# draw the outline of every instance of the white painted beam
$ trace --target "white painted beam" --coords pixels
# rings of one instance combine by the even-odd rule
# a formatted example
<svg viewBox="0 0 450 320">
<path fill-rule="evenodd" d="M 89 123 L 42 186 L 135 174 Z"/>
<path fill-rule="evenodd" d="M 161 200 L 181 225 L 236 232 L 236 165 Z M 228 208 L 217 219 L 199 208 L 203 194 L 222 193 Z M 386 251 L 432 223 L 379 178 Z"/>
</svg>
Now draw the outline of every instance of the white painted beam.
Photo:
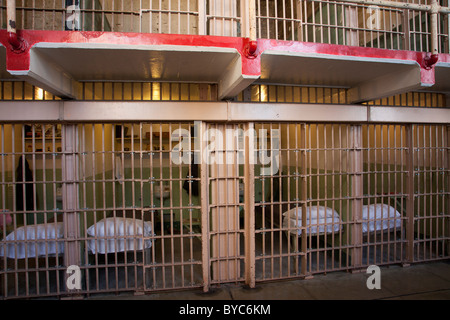
<svg viewBox="0 0 450 320">
<path fill-rule="evenodd" d="M 37 121 L 56 121 L 60 120 L 60 111 L 63 107 L 64 101 L 2 101 L 0 104 L 0 117 L 1 121 L 9 122 L 22 121 L 28 121 L 32 122 Z"/>
<path fill-rule="evenodd" d="M 76 93 L 77 81 L 67 72 L 61 67 L 52 61 L 44 54 L 33 48 L 30 51 L 30 65 L 28 70 L 22 70 L 18 71 L 8 70 L 9 73 L 14 76 L 62 98 L 71 99 L 76 99 Z"/>
<path fill-rule="evenodd" d="M 357 103 L 369 101 L 388 97 L 416 90 L 427 88 L 432 85 L 423 83 L 422 84 L 420 68 L 418 65 L 414 65 L 409 68 L 399 72 L 392 72 L 370 80 L 361 83 L 348 90 L 348 103 Z"/>
<path fill-rule="evenodd" d="M 367 107 L 358 105 L 346 105 L 316 104 L 264 103 L 250 103 L 240 102 L 238 103 L 230 103 L 228 110 L 228 120 L 235 121 L 307 121 L 330 122 L 365 122 L 367 119 Z"/>
<path fill-rule="evenodd" d="M 435 124 L 450 124 L 450 109 L 446 108 L 435 108 L 403 107 L 391 107 L 376 106 L 368 108 L 368 122 L 381 123 L 412 123 Z"/>
<path fill-rule="evenodd" d="M 269 121 L 287 122 L 354 123 L 411 123 L 434 124 L 450 124 L 450 108 L 402 107 L 318 104 L 262 103 L 230 102 L 210 102 L 150 101 L 60 101 L 3 101 L 0 105 L 0 119 L 5 122 L 36 121 L 98 122 L 121 121 L 207 121 L 226 122 Z"/>
<path fill-rule="evenodd" d="M 141 121 L 145 119 L 152 121 L 168 121 L 177 119 L 189 121 L 201 120 L 208 121 L 222 121 L 227 119 L 227 102 L 180 102 L 170 101 L 158 102 L 142 101 L 132 102 L 112 101 L 108 102 L 98 101 L 91 101 L 87 102 L 77 101 L 66 101 L 64 104 L 64 120 L 69 121 Z"/>
<path fill-rule="evenodd" d="M 240 56 L 237 56 L 230 64 L 225 73 L 218 83 L 218 96 L 220 100 L 230 99 L 233 98 L 259 78 L 259 76 L 250 76 L 242 74 L 242 61 Z"/>
</svg>

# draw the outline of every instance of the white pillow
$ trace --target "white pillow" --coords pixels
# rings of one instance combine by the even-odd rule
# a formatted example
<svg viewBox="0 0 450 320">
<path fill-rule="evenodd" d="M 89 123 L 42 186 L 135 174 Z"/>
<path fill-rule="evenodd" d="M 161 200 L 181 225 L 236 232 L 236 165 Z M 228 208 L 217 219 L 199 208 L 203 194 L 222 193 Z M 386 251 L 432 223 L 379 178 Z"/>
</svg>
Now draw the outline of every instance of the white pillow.
<svg viewBox="0 0 450 320">
<path fill-rule="evenodd" d="M 140 250 L 151 247 L 151 239 L 143 240 L 143 237 L 151 237 L 152 229 L 149 223 L 139 219 L 127 218 L 121 218 L 120 217 L 103 219 L 87 229 L 87 235 L 98 238 L 88 240 L 88 247 L 91 252 L 95 253 L 97 252 L 102 254 L 116 252 L 122 252 L 132 250 Z"/>
<path fill-rule="evenodd" d="M 62 239 L 64 236 L 64 230 L 62 221 L 57 223 L 53 223 L 30 225 L 20 227 L 8 234 L 4 241 L 17 241 L 15 242 L 1 244 L 0 251 L 0 256 L 5 256 L 9 258 L 14 258 L 21 259 L 49 255 L 60 254 L 64 252 L 64 241 L 51 241 L 57 239 Z M 32 240 L 26 243 L 25 240 Z M 34 241 L 36 240 L 42 240 L 40 241 Z M 5 247 L 6 249 L 6 255 L 5 252 Z"/>
<path fill-rule="evenodd" d="M 391 229 L 393 232 L 395 228 L 400 229 L 402 223 L 401 218 L 401 214 L 394 208 L 386 204 L 373 204 L 369 205 L 364 205 L 362 211 L 362 219 L 365 221 L 362 223 L 363 233 L 370 231 L 370 232 Z"/>
<path fill-rule="evenodd" d="M 308 207 L 306 221 L 306 234 L 319 234 L 337 232 L 342 228 L 340 216 L 339 216 L 338 212 L 330 208 L 322 206 L 311 206 L 313 207 Z M 294 208 L 290 210 L 283 213 L 284 218 L 283 221 L 283 227 L 288 229 L 293 228 L 302 228 L 302 208 L 300 207 L 298 208 Z M 299 236 L 302 233 L 302 229 L 298 229 Z"/>
<path fill-rule="evenodd" d="M 337 217 L 339 222 L 339 213 L 331 208 L 322 206 L 317 206 L 313 205 L 315 206 L 308 206 L 307 209 L 307 220 L 309 220 L 311 215 L 311 219 L 313 220 L 329 218 Z M 292 219 L 302 219 L 302 207 L 298 207 L 298 208 L 295 207 L 283 213 L 284 217 L 288 216 Z"/>
</svg>

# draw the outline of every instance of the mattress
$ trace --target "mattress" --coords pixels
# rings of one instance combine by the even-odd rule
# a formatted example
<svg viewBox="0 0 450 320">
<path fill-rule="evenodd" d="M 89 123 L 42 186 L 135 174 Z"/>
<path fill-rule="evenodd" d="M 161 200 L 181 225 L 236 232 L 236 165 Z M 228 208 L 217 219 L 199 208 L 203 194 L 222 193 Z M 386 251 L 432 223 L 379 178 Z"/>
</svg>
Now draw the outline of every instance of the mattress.
<svg viewBox="0 0 450 320">
<path fill-rule="evenodd" d="M 102 254 L 146 249 L 151 247 L 152 243 L 150 239 L 143 240 L 142 238 L 152 236 L 152 228 L 149 223 L 139 219 L 127 218 L 104 218 L 87 229 L 87 234 L 92 238 L 87 241 L 88 249 L 93 253 L 98 253 Z"/>
<path fill-rule="evenodd" d="M 369 205 L 364 205 L 362 211 L 362 217 L 363 221 L 362 226 L 363 233 L 369 232 L 389 230 L 394 231 L 394 228 L 400 229 L 402 223 L 401 218 L 401 214 L 394 208 L 386 204 L 373 204 Z"/>
<path fill-rule="evenodd" d="M 308 207 L 306 225 L 307 223 L 306 233 L 311 235 L 328 234 L 334 232 L 339 232 L 342 226 L 340 217 L 337 211 L 327 207 L 321 206 L 311 206 L 313 207 Z M 283 213 L 283 228 L 302 228 L 302 207 L 297 207 Z M 297 232 L 301 236 L 303 229 L 298 229 Z"/>
<path fill-rule="evenodd" d="M 57 239 L 63 239 L 64 235 L 63 222 L 55 223 L 29 225 L 20 227 L 7 235 L 0 245 L 0 255 L 9 258 L 18 258 L 16 259 L 30 258 L 42 256 L 50 256 L 63 253 L 64 251 L 64 241 L 54 241 Z M 10 241 L 15 241 L 13 242 L 7 243 Z"/>
</svg>

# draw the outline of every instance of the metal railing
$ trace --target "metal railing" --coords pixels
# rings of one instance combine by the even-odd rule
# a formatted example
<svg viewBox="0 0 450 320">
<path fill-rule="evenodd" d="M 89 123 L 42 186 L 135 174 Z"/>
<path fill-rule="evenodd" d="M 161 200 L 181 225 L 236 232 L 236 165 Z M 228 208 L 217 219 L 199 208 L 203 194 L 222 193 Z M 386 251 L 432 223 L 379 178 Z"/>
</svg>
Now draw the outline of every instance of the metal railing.
<svg viewBox="0 0 450 320">
<path fill-rule="evenodd" d="M 410 50 L 438 53 L 449 53 L 449 18 L 450 12 L 448 0 L 439 0 L 440 8 L 435 1 L 425 1 L 331 0 L 255 0 L 249 3 L 237 0 L 228 1 L 216 0 L 152 0 L 142 1 L 120 0 L 107 1 L 103 0 L 32 1 L 16 1 L 16 28 L 38 30 L 69 30 L 154 33 L 207 35 L 234 36 L 269 39 L 348 45 L 376 48 Z M 0 28 L 7 28 L 6 19 L 6 0 L 0 3 Z"/>
</svg>

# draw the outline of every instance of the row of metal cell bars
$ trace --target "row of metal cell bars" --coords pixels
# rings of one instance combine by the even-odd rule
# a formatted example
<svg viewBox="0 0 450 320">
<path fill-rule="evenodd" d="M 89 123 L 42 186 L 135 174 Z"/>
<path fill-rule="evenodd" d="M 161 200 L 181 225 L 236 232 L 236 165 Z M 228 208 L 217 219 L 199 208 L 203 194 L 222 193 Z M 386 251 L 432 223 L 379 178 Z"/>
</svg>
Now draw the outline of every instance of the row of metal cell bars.
<svg viewBox="0 0 450 320">
<path fill-rule="evenodd" d="M 362 265 L 379 265 L 404 262 L 406 257 L 405 245 L 406 241 L 406 226 L 409 222 L 407 214 L 407 185 L 409 178 L 406 164 L 408 160 L 408 147 L 406 127 L 402 125 L 372 125 L 363 127 L 362 139 L 363 143 L 362 159 L 363 163 L 363 214 L 362 219 L 369 222 L 363 222 L 363 234 L 362 241 L 363 245 L 362 260 Z"/>
<path fill-rule="evenodd" d="M 124 32 L 153 33 L 180 34 L 203 34 L 225 36 L 240 36 L 240 2 L 236 0 L 226 1 L 216 0 L 91 0 L 39 1 L 34 1 L 18 0 L 16 5 L 18 28 L 22 29 L 43 30 L 70 30 Z M 1 19 L 2 25 L 6 20 L 6 2 L 1 7 L 2 12 Z"/>
<path fill-rule="evenodd" d="M 291 40 L 321 43 L 348 45 L 377 48 L 422 51 L 430 51 L 430 19 L 428 13 L 411 10 L 406 10 L 366 4 L 351 4 L 344 1 L 324 0 L 305 0 L 301 1 L 287 0 L 270 1 L 266 0 L 257 0 L 256 12 L 258 36 L 260 38 L 283 40 Z M 439 29 L 438 33 L 439 51 L 443 53 L 449 53 L 448 25 L 449 17 L 444 14 L 440 14 L 438 20 Z M 447 6 L 449 1 L 442 1 L 440 5 Z"/>
<path fill-rule="evenodd" d="M 418 125 L 413 127 L 411 134 L 413 146 L 413 158 L 411 172 L 414 176 L 414 261 L 430 261 L 440 259 L 449 255 L 450 247 L 449 235 L 450 229 L 450 177 L 449 172 L 450 164 L 449 160 L 450 154 L 449 144 L 450 138 L 448 126 L 434 126 Z"/>
<path fill-rule="evenodd" d="M 211 84 L 142 82 L 82 82 L 78 84 L 77 96 L 78 100 L 121 101 L 156 101 L 160 100 L 187 101 L 217 101 L 217 85 Z M 269 102 L 306 103 L 319 103 L 342 104 L 347 103 L 347 89 L 341 88 L 330 88 L 255 84 L 242 92 L 236 97 L 237 101 Z M 446 107 L 445 94 L 426 92 L 411 92 L 366 102 L 367 105 L 388 106 L 426 107 Z M 0 86 L 0 100 L 54 100 L 59 98 L 46 91 L 22 81 L 1 81 Z"/>
<path fill-rule="evenodd" d="M 217 85 L 213 84 L 205 84 L 157 82 L 78 82 L 76 93 L 77 99 L 86 101 L 93 100 L 107 101 L 111 100 L 118 101 L 155 101 L 159 100 L 164 101 L 168 100 L 179 101 L 217 101 Z M 60 98 L 42 89 L 23 81 L 0 81 L 0 100 L 59 100 Z"/>
<path fill-rule="evenodd" d="M 84 228 L 110 218 L 132 218 L 132 221 L 143 221 L 147 229 L 138 237 L 144 242 L 143 246 L 125 251 L 144 254 L 143 262 L 137 265 L 134 259 L 119 261 L 116 257 L 108 259 L 109 254 L 104 255 L 99 252 L 94 254 L 95 262 L 85 267 L 95 272 L 96 286 L 88 289 L 97 292 L 103 289 L 109 291 L 114 284 L 116 290 L 153 290 L 202 286 L 201 269 L 201 219 L 198 169 L 194 167 L 189 158 L 183 160 L 179 153 L 171 151 L 185 148 L 183 152 L 189 152 L 191 145 L 190 138 L 192 123 L 134 123 L 134 124 L 84 125 L 81 132 L 81 141 L 85 141 L 85 145 L 81 146 L 81 167 L 84 174 L 80 184 L 83 212 Z M 124 277 L 119 274 L 121 267 L 126 279 L 131 265 L 135 269 L 134 281 L 121 283 Z M 108 284 L 107 277 L 112 265 L 115 269 L 115 282 Z M 85 250 L 83 258 L 88 259 L 92 252 Z M 109 234 L 112 240 L 116 239 L 117 235 Z M 101 261 L 99 256 L 105 256 L 105 262 Z M 101 238 L 102 234 L 93 237 Z M 105 274 L 103 279 L 102 270 Z"/>
<path fill-rule="evenodd" d="M 447 125 L 278 123 L 212 123 L 176 122 L 159 123 L 132 122 L 128 123 L 34 123 L 0 124 L 0 237 L 0 287 L 2 298 L 11 298 L 115 293 L 124 291 L 141 292 L 202 287 L 232 282 L 262 281 L 303 277 L 332 271 L 358 269 L 371 265 L 388 265 L 448 259 L 450 235 L 449 224 L 449 129 Z M 71 265 L 79 269 L 79 283 L 66 272 Z M 201 131 L 199 145 L 193 137 Z"/>
<path fill-rule="evenodd" d="M 118 101 L 164 101 L 168 100 L 179 101 L 217 101 L 217 85 L 211 84 L 143 82 L 80 82 L 77 89 L 77 99 L 87 101 L 92 100 L 107 101 L 111 100 Z M 237 96 L 237 101 L 268 102 L 311 103 L 347 104 L 347 89 L 341 88 L 331 88 L 254 84 Z M 426 92 L 410 92 L 372 101 L 366 102 L 366 105 L 424 107 L 446 107 L 445 94 Z M 22 81 L 0 81 L 0 100 L 55 100 L 60 99 L 46 91 Z"/>
<path fill-rule="evenodd" d="M 271 124 L 256 125 L 255 129 L 270 132 L 270 145 L 267 149 L 271 155 L 271 161 L 265 161 L 266 165 L 259 167 L 255 166 L 255 212 L 256 234 L 256 260 L 257 280 L 261 281 L 311 275 L 315 273 L 349 268 L 351 264 L 350 258 L 352 254 L 351 229 L 354 223 L 351 218 L 352 193 L 350 179 L 349 149 L 352 142 L 350 138 L 351 127 L 346 125 Z M 278 144 L 274 137 L 279 137 L 279 150 L 272 149 L 272 144 Z M 263 144 L 257 146 L 257 152 L 266 151 Z M 262 170 L 270 164 L 269 170 Z M 272 172 L 266 176 L 267 171 Z"/>
<path fill-rule="evenodd" d="M 11 124 L 1 124 L 0 129 L 1 148 L 0 199 L 1 203 L 0 232 L 2 242 L 0 248 L 1 259 L 0 278 L 2 297 L 13 296 L 39 296 L 58 295 L 62 290 L 62 281 L 65 270 L 64 263 L 64 239 L 59 239 L 48 243 L 45 239 L 63 234 L 62 215 L 61 188 L 63 181 L 61 174 L 62 169 L 61 164 L 62 152 L 57 153 L 57 148 L 61 146 L 64 136 L 61 130 L 61 126 L 47 124 L 33 125 Z"/>
<path fill-rule="evenodd" d="M 306 103 L 347 104 L 347 89 L 343 88 L 310 87 L 300 86 L 287 86 L 260 84 L 254 84 L 239 94 L 237 98 L 238 101 L 267 102 Z M 381 99 L 366 102 L 365 105 L 388 106 L 430 107 L 446 107 L 445 95 L 437 93 L 425 92 L 410 92 Z"/>
<path fill-rule="evenodd" d="M 128 291 L 140 292 L 202 286 L 201 223 L 199 180 L 198 169 L 186 161 L 180 161 L 180 153 L 175 151 L 183 145 L 188 155 L 192 143 L 189 139 L 192 123 L 137 123 L 61 125 L 57 124 L 1 125 L 2 154 L 1 159 L 1 238 L 1 267 L 0 271 L 2 298 L 102 293 Z M 81 276 L 79 285 L 68 286 L 67 269 L 76 265 Z"/>
<path fill-rule="evenodd" d="M 81 100 L 101 100 L 106 101 L 110 100 L 121 101 L 168 101 L 194 101 L 205 100 L 212 101 L 217 100 L 217 85 L 211 84 L 179 83 L 163 82 L 83 82 L 79 84 L 77 96 Z"/>
<path fill-rule="evenodd" d="M 255 145 L 256 153 L 267 151 L 275 158 L 279 157 L 279 165 L 270 167 L 270 175 L 261 174 L 263 167 L 255 166 L 255 238 L 256 280 L 261 281 L 294 277 L 347 269 L 356 269 L 372 265 L 404 264 L 448 257 L 449 252 L 448 197 L 448 130 L 446 126 L 364 125 L 334 124 L 282 124 L 269 123 L 255 125 L 255 129 L 279 134 L 280 148 L 275 150 L 269 146 L 275 141 Z M 266 160 L 266 166 L 272 162 Z"/>
<path fill-rule="evenodd" d="M 34 1 L 18 0 L 16 4 L 18 28 L 22 29 L 43 30 L 71 30 L 125 32 L 156 33 L 185 34 L 198 34 L 199 15 L 198 8 L 198 0 L 76 0 L 54 1 Z M 3 21 L 6 21 L 6 2 L 3 7 Z"/>
<path fill-rule="evenodd" d="M 77 0 L 55 1 L 34 1 L 18 0 L 17 5 L 17 21 L 19 29 L 46 30 L 73 30 L 181 34 L 191 34 L 227 36 L 240 36 L 244 34 L 242 20 L 242 1 L 234 0 L 187 0 Z M 366 4 L 352 4 L 334 0 L 256 0 L 255 17 L 258 38 L 350 45 L 378 48 L 423 51 L 430 52 L 430 18 L 428 13 Z M 449 17 L 445 14 L 438 14 L 438 32 L 439 52 L 449 53 Z M 3 2 L 0 8 L 0 26 L 6 27 L 6 1 Z M 448 6 L 448 0 L 439 2 L 444 6 Z M 428 4 L 425 0 L 414 3 Z"/>
</svg>

